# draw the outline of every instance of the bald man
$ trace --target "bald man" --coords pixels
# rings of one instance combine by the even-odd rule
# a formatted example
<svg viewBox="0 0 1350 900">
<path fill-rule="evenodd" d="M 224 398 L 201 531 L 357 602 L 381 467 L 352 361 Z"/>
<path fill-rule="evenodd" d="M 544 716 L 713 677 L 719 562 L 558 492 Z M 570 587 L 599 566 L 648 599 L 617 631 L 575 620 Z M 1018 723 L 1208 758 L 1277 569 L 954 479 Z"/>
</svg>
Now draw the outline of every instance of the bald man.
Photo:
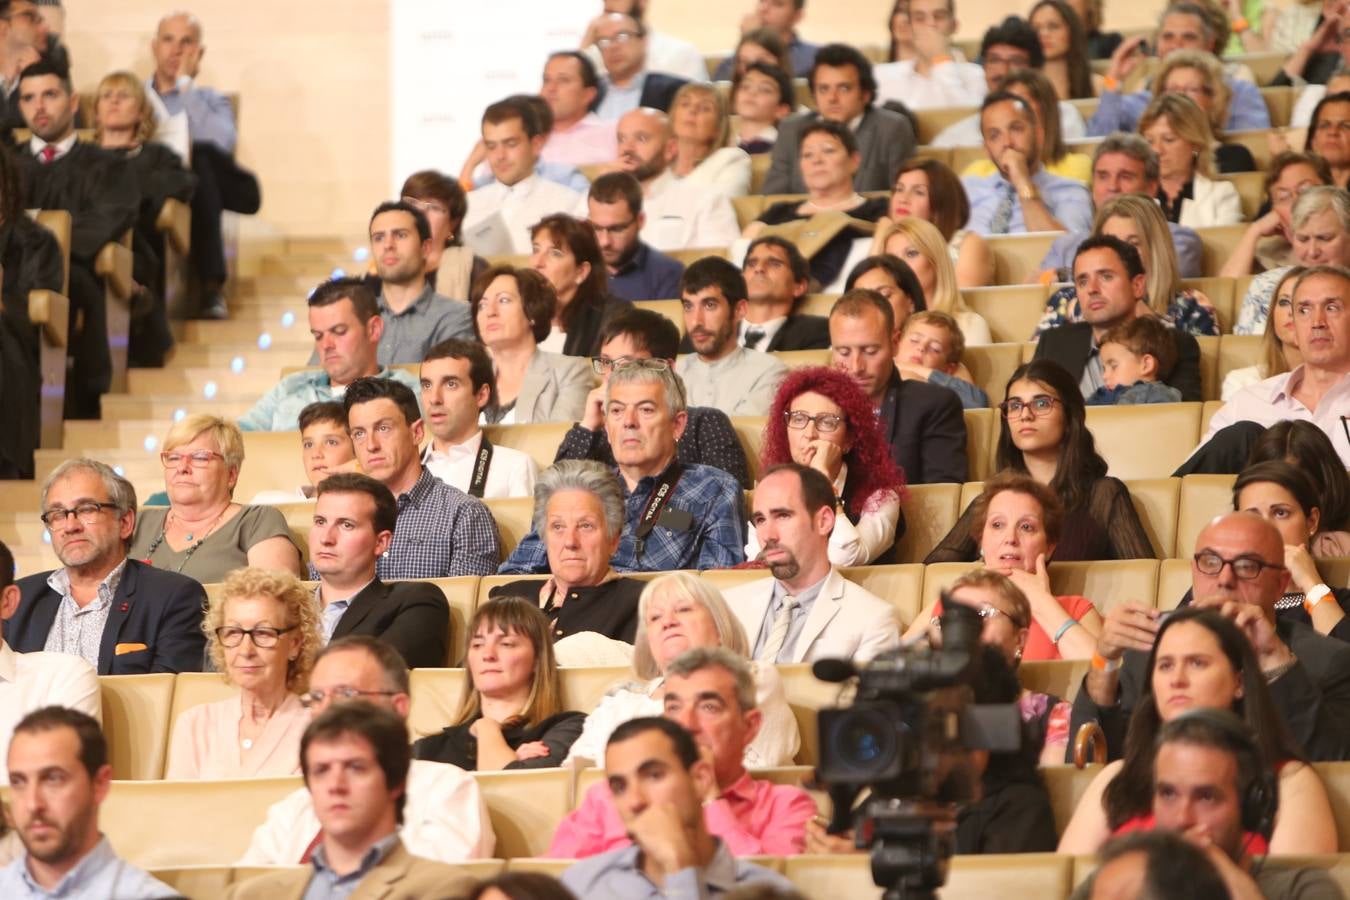
<svg viewBox="0 0 1350 900">
<path fill-rule="evenodd" d="M 740 235 L 734 210 L 729 200 L 714 188 L 676 180 L 668 168 L 675 155 L 676 145 L 669 117 L 660 110 L 643 107 L 625 113 L 619 120 L 617 131 L 618 163 L 620 169 L 634 176 L 643 187 L 646 223 L 639 234 L 644 242 L 662 251 L 692 248 L 725 248 Z"/>
<path fill-rule="evenodd" d="M 1252 513 L 1234 512 L 1213 519 L 1198 536 L 1191 565 L 1193 587 L 1180 604 L 1214 608 L 1231 619 L 1248 637 L 1267 682 L 1272 700 L 1296 742 L 1312 760 L 1350 760 L 1350 645 L 1317 632 L 1297 610 L 1275 609 L 1289 585 L 1284 542 L 1274 526 Z M 1091 668 L 1074 702 L 1071 734 L 1090 721 L 1098 723 L 1106 736 L 1111 760 L 1122 756 L 1128 720 L 1148 681 L 1147 660 L 1165 611 L 1126 601 L 1107 612 Z"/>
</svg>

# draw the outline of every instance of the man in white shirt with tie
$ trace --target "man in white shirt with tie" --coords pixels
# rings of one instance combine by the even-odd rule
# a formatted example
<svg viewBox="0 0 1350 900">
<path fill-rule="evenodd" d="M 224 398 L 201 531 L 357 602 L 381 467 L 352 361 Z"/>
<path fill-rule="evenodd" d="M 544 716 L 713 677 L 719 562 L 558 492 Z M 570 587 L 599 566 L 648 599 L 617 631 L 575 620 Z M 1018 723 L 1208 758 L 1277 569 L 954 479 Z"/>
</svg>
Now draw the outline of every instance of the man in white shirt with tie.
<svg viewBox="0 0 1350 900">
<path fill-rule="evenodd" d="M 543 178 L 536 173 L 536 166 L 547 138 L 535 113 L 528 104 L 517 98 L 509 98 L 489 105 L 482 117 L 482 138 L 494 181 L 468 194 L 468 209 L 462 231 L 465 243 L 481 255 L 531 253 L 530 227 L 547 215 L 561 212 L 584 219 L 587 214 L 585 197 L 569 188 Z"/>
<path fill-rule="evenodd" d="M 494 399 L 495 381 L 493 365 L 482 343 L 450 338 L 429 349 L 420 369 L 421 399 L 431 440 L 423 451 L 423 463 L 438 479 L 479 499 L 532 496 L 538 467 L 531 457 L 517 450 L 492 444 L 479 426 L 479 412 Z"/>
<path fill-rule="evenodd" d="M 837 501 L 831 485 L 821 473 L 792 462 L 769 468 L 755 488 L 751 521 L 762 549 L 760 557 L 773 575 L 723 592 L 729 608 L 738 619 L 751 643 L 753 659 L 774 663 L 799 663 L 834 657 L 865 661 L 899 645 L 897 613 L 890 604 L 845 579 L 828 560 L 828 541 L 835 522 Z"/>
</svg>

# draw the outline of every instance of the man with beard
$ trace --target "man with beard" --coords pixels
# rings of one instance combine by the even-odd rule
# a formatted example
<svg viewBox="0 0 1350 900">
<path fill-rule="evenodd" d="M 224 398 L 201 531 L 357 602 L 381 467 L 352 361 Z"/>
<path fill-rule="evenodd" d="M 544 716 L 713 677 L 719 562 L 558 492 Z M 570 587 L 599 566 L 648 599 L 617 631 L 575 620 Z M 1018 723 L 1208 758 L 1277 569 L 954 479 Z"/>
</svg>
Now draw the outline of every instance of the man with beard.
<svg viewBox="0 0 1350 900">
<path fill-rule="evenodd" d="M 627 172 L 611 172 L 597 178 L 590 188 L 588 199 L 589 220 L 594 230 L 608 276 L 608 288 L 613 295 L 633 302 L 674 298 L 678 295 L 680 278 L 685 268 L 681 262 L 651 247 L 639 237 L 646 224 L 641 184 Z"/>
<path fill-rule="evenodd" d="M 827 479 L 821 473 L 792 462 L 769 468 L 754 491 L 751 521 L 762 549 L 760 557 L 773 576 L 724 591 L 725 600 L 745 630 L 755 660 L 767 663 L 799 663 L 834 657 L 866 661 L 899 644 L 899 632 L 893 606 L 844 578 L 828 559 L 829 537 L 834 525 L 837 499 Z"/>
<path fill-rule="evenodd" d="M 643 188 L 646 221 L 640 232 L 642 240 L 660 250 L 727 247 L 741 235 L 731 201 L 712 187 L 677 180 L 668 167 L 676 152 L 676 144 L 669 117 L 663 111 L 647 108 L 639 108 L 627 113 L 618 121 L 618 167 L 637 179 Z"/>
<path fill-rule="evenodd" d="M 783 363 L 769 354 L 740 346 L 737 341 L 737 330 L 747 311 L 747 285 L 743 275 L 730 261 L 717 257 L 706 257 L 691 264 L 681 280 L 682 306 L 687 339 L 695 353 L 682 356 L 676 362 L 675 371 L 684 381 L 690 403 L 696 406 L 715 407 L 729 416 L 758 416 L 767 414 L 778 386 L 788 370 Z"/>
<path fill-rule="evenodd" d="M 85 713 L 51 705 L 31 713 L 18 723 L 8 753 L 10 804 L 16 830 L 26 852 L 0 871 L 0 895 L 7 898 L 114 897 L 123 900 L 153 900 L 180 897 L 179 892 L 119 858 L 99 828 L 98 809 L 110 790 L 112 774 L 106 741 L 97 721 Z"/>
<path fill-rule="evenodd" d="M 424 259 L 430 249 L 430 226 L 423 212 L 405 201 L 392 201 L 379 204 L 369 223 L 370 250 L 383 288 L 377 300 L 384 331 L 379 339 L 377 361 L 381 366 L 420 363 L 430 348 L 448 338 L 474 339 L 469 304 L 451 300 L 435 292 L 434 284 L 424 276 Z"/>
</svg>

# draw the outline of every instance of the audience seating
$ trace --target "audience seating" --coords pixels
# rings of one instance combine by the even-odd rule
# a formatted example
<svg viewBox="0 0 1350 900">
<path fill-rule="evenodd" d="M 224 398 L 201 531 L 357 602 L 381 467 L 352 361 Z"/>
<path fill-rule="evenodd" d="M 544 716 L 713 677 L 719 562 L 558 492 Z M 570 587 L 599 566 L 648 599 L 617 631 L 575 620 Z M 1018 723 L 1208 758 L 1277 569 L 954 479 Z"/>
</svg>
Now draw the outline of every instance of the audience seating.
<svg viewBox="0 0 1350 900">
<path fill-rule="evenodd" d="M 1202 400 L 1217 396 L 1219 392 L 1217 371 L 1218 367 L 1219 349 L 1221 338 L 1217 336 L 1195 336 L 1200 353 L 1199 360 L 1199 370 L 1201 378 L 1201 392 Z"/>
<path fill-rule="evenodd" d="M 1063 833 L 1088 786 L 1102 768 L 1102 764 L 1094 762 L 1081 769 L 1073 765 L 1045 766 L 1040 769 L 1043 781 L 1050 797 L 1057 833 Z"/>
<path fill-rule="evenodd" d="M 1212 226 L 1195 229 L 1201 239 L 1202 247 L 1202 269 L 1206 275 L 1218 274 L 1225 262 L 1232 256 L 1248 225 L 1244 223 L 1234 225 Z M 1240 301 L 1244 291 L 1236 290 L 1236 297 Z"/>
<path fill-rule="evenodd" d="M 151 780 L 161 778 L 164 771 L 169 735 L 170 715 L 177 677 L 172 672 L 140 675 L 120 675 L 100 676 L 103 731 L 106 735 L 113 778 L 120 780 Z"/>
<path fill-rule="evenodd" d="M 962 298 L 970 309 L 982 316 L 988 325 L 994 341 L 1018 344 L 1031 338 L 1044 312 L 1051 289 L 1039 283 L 1027 284 L 1010 283 L 1002 286 L 962 289 Z M 1016 244 L 1009 238 L 1000 237 L 988 239 L 995 252 L 996 266 L 1006 264 L 1000 261 L 1004 252 L 1017 252 Z M 1022 258 L 1018 263 L 1039 266 L 1040 258 L 1033 260 Z M 978 348 L 968 345 L 967 354 Z M 1024 252 L 1032 254 L 1033 250 L 1029 245 Z"/>
<path fill-rule="evenodd" d="M 1049 570 L 1052 591 L 1058 596 L 1079 595 L 1089 597 L 1103 616 L 1116 604 L 1125 601 L 1137 601 L 1152 606 L 1157 588 L 1159 564 L 1158 560 L 1118 560 L 1110 561 L 1050 563 Z M 980 567 L 978 563 L 953 562 L 932 564 L 925 568 L 922 609 L 927 610 L 939 597 L 940 591 L 946 588 L 962 574 Z"/>
<path fill-rule="evenodd" d="M 991 404 L 997 404 L 1003 397 L 1007 385 L 1013 373 L 1021 365 L 1021 348 L 1019 344 L 1006 343 L 967 347 L 960 360 L 970 373 L 974 383 L 989 396 Z"/>
<path fill-rule="evenodd" d="M 1063 232 L 1031 232 L 1021 234 L 993 236 L 986 238 L 994 257 L 995 267 L 995 283 L 999 285 L 1018 285 L 1036 281 L 1040 273 L 1040 264 L 1056 239 L 1061 236 Z M 1024 340 L 1030 333 L 1029 329 L 1025 334 L 1011 339 Z"/>
<path fill-rule="evenodd" d="M 895 545 L 894 557 L 897 563 L 920 563 L 955 524 L 964 507 L 959 505 L 961 486 L 956 484 L 908 485 L 901 507 L 905 517 L 906 530 Z"/>
<path fill-rule="evenodd" d="M 541 856 L 546 852 L 558 824 L 571 808 L 573 771 L 566 769 L 536 769 L 526 770 L 474 773 L 487 805 L 496 839 L 494 852 L 498 857 L 507 858 Z"/>
<path fill-rule="evenodd" d="M 1218 384 L 1220 391 L 1216 391 L 1214 396 L 1206 399 L 1221 399 L 1221 389 L 1224 380 L 1232 370 L 1260 364 L 1263 355 L 1262 344 L 1264 337 L 1260 335 L 1235 335 L 1227 334 L 1220 340 L 1218 363 Z"/>
<path fill-rule="evenodd" d="M 1094 436 L 1097 451 L 1107 461 L 1111 475 L 1124 479 L 1159 477 L 1168 475 L 1184 462 L 1199 442 L 1201 403 L 1172 403 L 1137 406 L 1091 407 L 1087 408 L 1087 423 Z"/>
<path fill-rule="evenodd" d="M 1189 475 L 1182 478 L 1177 518 L 1177 529 L 1173 555 L 1179 559 L 1189 560 L 1194 553 L 1195 543 L 1202 529 L 1215 517 L 1232 510 L 1232 489 L 1235 479 L 1234 475 Z"/>
<path fill-rule="evenodd" d="M 529 497 L 487 499 L 483 501 L 488 507 L 497 525 L 499 536 L 501 557 L 504 561 L 520 542 L 532 529 L 533 499 Z"/>
</svg>

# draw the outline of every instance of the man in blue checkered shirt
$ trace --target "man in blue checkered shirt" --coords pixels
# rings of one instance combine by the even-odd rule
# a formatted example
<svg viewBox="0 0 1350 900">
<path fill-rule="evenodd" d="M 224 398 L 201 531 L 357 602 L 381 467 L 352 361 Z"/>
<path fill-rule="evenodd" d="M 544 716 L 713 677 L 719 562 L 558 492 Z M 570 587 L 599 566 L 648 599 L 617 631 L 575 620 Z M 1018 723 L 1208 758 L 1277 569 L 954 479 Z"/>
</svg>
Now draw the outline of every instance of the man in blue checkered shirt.
<svg viewBox="0 0 1350 900">
<path fill-rule="evenodd" d="M 441 481 L 422 465 L 420 450 L 424 432 L 416 395 L 405 384 L 387 378 L 361 377 L 347 387 L 343 399 L 356 456 L 364 472 L 387 486 L 397 498 L 398 515 L 391 545 L 377 563 L 376 575 L 381 581 L 493 574 L 501 558 L 495 522 L 485 503 Z"/>
<path fill-rule="evenodd" d="M 738 481 L 723 470 L 706 465 L 678 463 L 676 445 L 687 421 L 685 389 L 665 359 L 638 359 L 614 368 L 606 387 L 605 427 L 625 493 L 625 527 L 611 564 L 618 571 L 658 571 L 730 567 L 744 561 L 744 502 Z M 547 548 L 535 530 L 525 537 L 500 570 L 506 574 L 548 573 Z"/>
</svg>

